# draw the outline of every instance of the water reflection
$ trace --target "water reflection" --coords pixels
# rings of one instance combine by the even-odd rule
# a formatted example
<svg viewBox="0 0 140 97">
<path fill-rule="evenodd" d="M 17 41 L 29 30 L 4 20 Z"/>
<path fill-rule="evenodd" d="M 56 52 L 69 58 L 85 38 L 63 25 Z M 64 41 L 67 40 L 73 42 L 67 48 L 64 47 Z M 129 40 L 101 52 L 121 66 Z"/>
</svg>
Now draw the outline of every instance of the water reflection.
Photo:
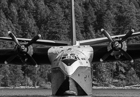
<svg viewBox="0 0 140 97">
<path fill-rule="evenodd" d="M 98 96 L 18 96 L 18 97 L 98 97 Z M 4 97 L 8 97 L 8 96 L 4 96 Z M 10 96 L 9 96 L 10 97 Z"/>
<path fill-rule="evenodd" d="M 63 97 L 95 97 L 95 96 L 63 96 Z M 62 96 L 49 96 L 49 97 L 62 97 Z M 96 97 L 97 97 L 97 96 Z"/>
<path fill-rule="evenodd" d="M 36 95 L 32 96 L 26 96 L 28 95 L 24 96 L 0 96 L 1 97 L 139 97 L 137 96 L 34 96 Z"/>
<path fill-rule="evenodd" d="M 48 96 L 52 94 L 51 90 L 45 89 L 20 89 L 16 88 L 18 89 L 0 89 L 0 97 L 63 97 L 61 96 Z M 140 95 L 140 89 L 93 89 L 93 95 L 91 96 L 62 96 L 65 97 L 139 97 Z M 15 95 L 19 95 L 20 96 L 15 96 Z"/>
</svg>

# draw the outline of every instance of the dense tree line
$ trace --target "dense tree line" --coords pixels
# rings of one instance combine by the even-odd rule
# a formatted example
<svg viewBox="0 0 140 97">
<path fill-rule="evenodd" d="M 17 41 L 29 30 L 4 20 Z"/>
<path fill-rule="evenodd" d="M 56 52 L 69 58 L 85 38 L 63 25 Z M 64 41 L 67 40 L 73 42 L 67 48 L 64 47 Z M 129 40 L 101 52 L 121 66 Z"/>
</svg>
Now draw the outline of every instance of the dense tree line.
<svg viewBox="0 0 140 97">
<path fill-rule="evenodd" d="M 47 39 L 58 40 L 69 41 L 70 39 L 71 26 L 70 0 L 0 0 L 0 36 L 7 36 L 7 31 L 11 31 L 18 37 L 31 38 L 38 33 L 42 34 L 42 39 Z M 100 31 L 101 27 L 105 29 L 112 35 L 127 33 L 127 31 L 133 28 L 138 32 L 140 29 L 140 0 L 75 0 L 76 25 L 76 29 L 77 39 L 79 40 L 103 37 Z M 125 63 L 119 62 L 99 64 L 94 64 L 93 66 L 95 71 L 94 73 L 93 80 L 97 81 L 101 85 L 106 85 L 113 84 L 117 86 L 121 86 L 135 84 L 139 83 L 139 76 L 138 74 L 140 71 L 138 70 L 139 66 L 139 60 L 135 65 L 137 68 L 132 68 Z M 24 67 L 19 65 L 17 66 L 1 64 L 0 67 L 0 86 L 12 86 L 23 85 L 27 84 L 27 81 L 35 85 L 48 82 L 50 78 L 48 77 L 50 72 L 50 67 L 48 70 L 48 66 L 43 65 L 33 69 L 33 67 L 29 66 Z M 13 47 L 14 44 L 11 42 L 0 42 L 0 47 L 2 48 L 9 47 Z M 139 37 L 134 38 L 131 42 L 138 42 Z M 113 83 L 114 79 L 120 84 Z M 22 71 L 26 71 L 26 73 Z"/>
</svg>

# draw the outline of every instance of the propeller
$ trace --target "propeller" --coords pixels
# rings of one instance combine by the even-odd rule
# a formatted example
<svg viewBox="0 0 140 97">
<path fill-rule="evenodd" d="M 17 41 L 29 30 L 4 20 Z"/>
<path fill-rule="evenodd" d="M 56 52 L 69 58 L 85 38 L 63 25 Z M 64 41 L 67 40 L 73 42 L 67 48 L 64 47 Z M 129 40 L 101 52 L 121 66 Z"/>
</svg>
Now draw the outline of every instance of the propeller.
<svg viewBox="0 0 140 97">
<path fill-rule="evenodd" d="M 36 61 L 32 58 L 33 50 L 32 46 L 31 45 L 36 42 L 40 37 L 41 39 L 41 35 L 39 34 L 33 38 L 32 39 L 31 41 L 26 44 L 20 44 L 18 40 L 14 34 L 10 31 L 9 30 L 8 34 L 16 44 L 15 49 L 14 47 L 15 51 L 14 54 L 12 55 L 14 56 L 12 56 L 6 60 L 5 61 L 4 63 L 7 64 L 9 63 L 17 57 L 21 58 L 20 59 L 23 63 L 27 62 L 27 60 L 31 61 L 34 66 L 37 67 L 37 65 Z"/>
<path fill-rule="evenodd" d="M 129 38 L 132 34 L 134 31 L 134 29 L 131 29 L 124 37 L 116 39 L 113 39 L 106 30 L 102 29 L 101 28 L 101 32 L 108 38 L 110 42 L 109 47 L 110 47 L 109 50 L 100 60 L 102 62 L 108 58 L 109 56 L 113 54 L 117 60 L 118 59 L 119 59 L 121 55 L 123 55 L 129 60 L 130 60 L 131 63 L 133 63 L 133 60 L 131 56 L 126 52 L 126 47 L 127 49 L 126 44 L 126 42 L 125 42 L 127 38 Z"/>
<path fill-rule="evenodd" d="M 111 41 L 109 42 L 113 42 L 113 40 L 107 31 L 103 29 L 101 29 L 101 32 Z"/>
</svg>

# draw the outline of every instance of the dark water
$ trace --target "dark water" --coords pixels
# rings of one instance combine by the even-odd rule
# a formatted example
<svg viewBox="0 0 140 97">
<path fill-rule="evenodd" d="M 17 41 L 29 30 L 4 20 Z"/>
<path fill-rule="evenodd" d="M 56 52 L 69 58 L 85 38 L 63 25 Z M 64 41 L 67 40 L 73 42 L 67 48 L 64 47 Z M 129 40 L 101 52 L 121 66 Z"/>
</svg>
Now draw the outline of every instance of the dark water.
<svg viewBox="0 0 140 97">
<path fill-rule="evenodd" d="M 51 90 L 45 89 L 0 89 L 0 97 L 63 97 L 61 96 L 48 96 L 52 94 Z M 62 96 L 65 97 L 140 97 L 140 89 L 93 89 L 93 95 L 91 96 Z M 14 96 L 17 95 L 19 96 Z"/>
<path fill-rule="evenodd" d="M 35 96 L 37 95 L 31 96 L 26 96 L 28 95 L 24 96 L 0 96 L 1 97 L 140 97 L 138 96 Z"/>
</svg>

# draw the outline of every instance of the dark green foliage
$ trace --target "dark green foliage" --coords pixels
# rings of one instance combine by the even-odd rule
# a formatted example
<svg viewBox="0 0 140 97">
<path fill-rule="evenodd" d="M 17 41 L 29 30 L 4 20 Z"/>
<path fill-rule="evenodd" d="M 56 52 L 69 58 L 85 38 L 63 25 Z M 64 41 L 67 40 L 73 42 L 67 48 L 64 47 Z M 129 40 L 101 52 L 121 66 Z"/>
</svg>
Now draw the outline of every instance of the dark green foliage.
<svg viewBox="0 0 140 97">
<path fill-rule="evenodd" d="M 43 39 L 59 40 L 70 41 L 71 24 L 70 0 L 0 0 L 0 36 L 7 36 L 7 31 L 12 31 L 18 37 L 31 38 L 37 34 L 37 32 L 41 34 Z M 75 5 L 76 27 L 76 34 L 77 40 L 81 40 L 95 38 L 103 36 L 100 31 L 101 28 L 105 28 L 112 35 L 126 33 L 130 28 L 134 28 L 137 32 L 140 30 L 139 26 L 140 26 L 140 0 L 75 0 Z M 37 69 L 32 66 L 18 66 L 0 64 L 0 86 L 15 86 L 24 85 L 28 84 L 36 86 L 37 85 L 41 85 L 50 81 L 50 69 L 48 69 L 48 66 L 43 65 L 37 68 Z M 94 65 L 95 72 L 94 79 L 102 85 L 109 86 L 111 83 L 117 86 L 121 86 L 135 84 L 139 83 L 140 72 L 138 68 L 140 68 L 139 61 L 135 61 L 138 62 L 131 69 L 129 65 L 125 65 L 129 63 L 117 62 L 119 63 L 110 63 L 98 64 Z M 11 42 L 0 42 L 0 47 L 2 48 L 13 47 L 14 44 Z M 131 42 L 137 42 L 140 38 L 131 39 Z M 116 85 L 116 79 L 118 83 Z"/>
<path fill-rule="evenodd" d="M 19 37 L 26 37 L 30 38 L 38 33 L 42 33 L 43 39 L 64 40 L 69 41 L 69 34 L 71 30 L 70 19 L 71 15 L 70 10 L 70 0 L 17 0 L 1 0 L 0 3 L 1 7 L 0 14 L 0 24 L 1 22 L 0 28 L 1 36 L 6 36 L 6 32 L 10 30 L 14 32 Z M 129 2 L 126 0 L 122 1 L 122 0 L 76 0 L 75 3 L 75 9 L 77 37 L 79 40 L 84 39 L 94 38 L 99 37 L 99 31 L 101 28 L 105 28 L 106 30 L 110 31 L 112 35 L 115 34 L 119 34 L 124 33 L 131 28 L 136 28 L 134 29 L 139 30 L 138 26 L 140 25 L 139 18 L 140 18 L 139 1 L 135 0 L 135 1 L 130 0 Z"/>
</svg>

